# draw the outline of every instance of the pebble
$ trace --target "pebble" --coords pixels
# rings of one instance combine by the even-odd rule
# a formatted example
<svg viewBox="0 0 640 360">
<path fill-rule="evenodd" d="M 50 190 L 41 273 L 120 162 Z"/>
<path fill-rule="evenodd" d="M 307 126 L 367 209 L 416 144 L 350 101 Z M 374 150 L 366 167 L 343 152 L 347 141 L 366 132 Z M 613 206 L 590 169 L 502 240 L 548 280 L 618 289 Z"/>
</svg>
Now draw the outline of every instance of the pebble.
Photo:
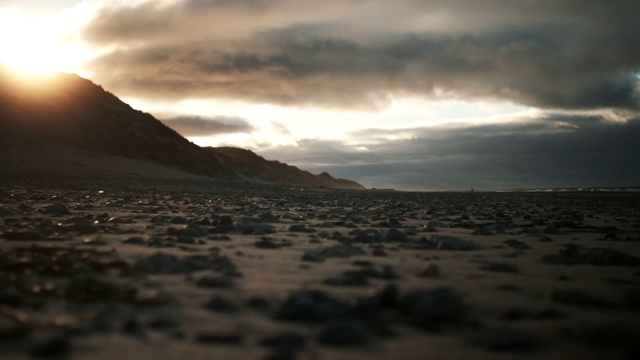
<svg viewBox="0 0 640 360">
<path fill-rule="evenodd" d="M 481 267 L 482 270 L 493 271 L 493 272 L 512 273 L 518 273 L 519 269 L 518 268 L 515 264 L 499 262 L 489 262 L 489 263 Z"/>
<path fill-rule="evenodd" d="M 461 296 L 457 292 L 450 288 L 446 287 L 442 287 L 429 290 L 417 290 L 406 294 L 402 300 L 402 308 L 405 314 L 412 323 L 424 329 L 432 331 L 439 331 L 442 324 L 452 322 L 460 322 L 465 316 L 466 309 L 463 304 Z"/>
<path fill-rule="evenodd" d="M 232 331 L 227 332 L 223 331 L 215 330 L 201 330 L 196 333 L 195 337 L 195 341 L 199 343 L 210 344 L 218 344 L 235 345 L 239 345 L 243 343 L 244 337 L 241 333 Z"/>
<path fill-rule="evenodd" d="M 440 277 L 441 276 L 441 272 L 439 266 L 435 264 L 430 264 L 423 270 L 418 274 L 419 277 L 436 278 Z"/>
<path fill-rule="evenodd" d="M 437 249 L 444 250 L 464 250 L 462 251 L 480 250 L 484 248 L 482 246 L 470 240 L 465 240 L 454 236 L 442 235 L 432 235 L 430 241 L 432 243 L 435 245 Z"/>
<path fill-rule="evenodd" d="M 66 205 L 62 204 L 54 204 L 43 207 L 41 211 L 45 214 L 62 215 L 70 214 L 70 212 Z"/>
<path fill-rule="evenodd" d="M 582 291 L 578 290 L 558 290 L 551 293 L 550 299 L 555 302 L 567 305 L 576 306 L 600 306 L 604 305 L 602 301 L 597 300 L 590 295 Z"/>
<path fill-rule="evenodd" d="M 233 287 L 234 283 L 232 279 L 228 277 L 219 275 L 207 275 L 203 276 L 196 281 L 196 285 L 200 287 L 213 288 L 224 289 Z"/>
<path fill-rule="evenodd" d="M 489 350 L 502 352 L 505 351 L 520 351 L 531 350 L 536 346 L 536 342 L 532 335 L 527 332 L 518 329 L 508 328 L 493 328 L 491 329 L 482 329 L 468 336 L 468 340 L 471 344 L 485 348 Z"/>
<path fill-rule="evenodd" d="M 361 274 L 363 273 L 357 272 L 348 271 L 343 274 L 339 276 L 326 278 L 323 282 L 328 285 L 339 286 L 365 286 L 369 285 L 368 278 Z"/>
<path fill-rule="evenodd" d="M 77 231 L 85 233 L 89 233 L 97 231 L 97 228 L 93 225 L 93 221 L 87 218 L 83 217 L 76 216 L 66 220 L 65 224 L 71 224 L 71 229 Z"/>
<path fill-rule="evenodd" d="M 29 351 L 30 355 L 35 357 L 39 357 L 56 358 L 65 357 L 69 355 L 71 351 L 71 343 L 68 337 L 61 335 L 54 335 L 48 337 L 44 339 L 39 340 L 34 343 Z"/>
<path fill-rule="evenodd" d="M 335 324 L 332 324 L 323 329 L 318 336 L 318 342 L 323 345 L 341 347 L 350 347 L 366 345 L 370 340 L 371 336 L 362 324 L 353 322 L 340 322 Z"/>
<path fill-rule="evenodd" d="M 300 333 L 296 331 L 290 330 L 285 330 L 272 335 L 266 337 L 260 340 L 259 344 L 266 347 L 281 349 L 293 350 L 302 349 L 306 347 L 306 340 L 305 336 Z"/>
<path fill-rule="evenodd" d="M 206 308 L 213 311 L 225 313 L 236 313 L 241 309 L 238 305 L 231 301 L 227 299 L 217 296 L 215 296 L 207 302 L 204 306 Z"/>
<path fill-rule="evenodd" d="M 357 255 L 363 255 L 366 253 L 361 249 L 350 245 L 344 244 L 339 244 L 327 248 L 323 248 L 319 253 L 326 258 L 333 257 L 349 257 Z"/>
<path fill-rule="evenodd" d="M 320 322 L 330 320 L 344 316 L 350 312 L 350 307 L 343 303 L 318 290 L 303 290 L 291 294 L 280 306 L 277 312 L 277 316 L 281 319 L 291 321 L 314 322 Z"/>
</svg>

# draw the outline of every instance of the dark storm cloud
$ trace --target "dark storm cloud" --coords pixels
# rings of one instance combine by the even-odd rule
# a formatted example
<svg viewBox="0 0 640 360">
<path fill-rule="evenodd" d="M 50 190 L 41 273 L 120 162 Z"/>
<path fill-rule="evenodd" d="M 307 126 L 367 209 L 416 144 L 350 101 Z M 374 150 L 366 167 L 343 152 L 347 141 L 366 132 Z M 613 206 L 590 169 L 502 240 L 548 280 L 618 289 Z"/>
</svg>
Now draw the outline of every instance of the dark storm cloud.
<svg viewBox="0 0 640 360">
<path fill-rule="evenodd" d="M 586 116 L 554 114 L 538 119 L 524 119 L 519 123 L 395 130 L 372 129 L 351 134 L 358 140 L 356 146 L 334 141 L 306 140 L 301 142 L 299 147 L 281 147 L 259 152 L 264 156 L 296 164 L 306 164 L 307 168 L 316 172 L 327 171 L 336 176 L 351 178 L 369 186 L 408 189 L 464 189 L 472 187 L 489 189 L 504 188 L 633 185 L 640 183 L 640 143 L 640 118 L 621 123 L 612 123 L 599 116 Z M 386 135 L 399 135 L 401 131 L 412 135 L 408 139 L 394 141 L 384 140 Z"/>
<path fill-rule="evenodd" d="M 221 116 L 206 118 L 198 116 L 178 116 L 162 119 L 163 123 L 172 128 L 185 137 L 192 136 L 207 136 L 231 133 L 249 133 L 255 129 L 245 120 L 237 117 L 231 117 Z"/>
<path fill-rule="evenodd" d="M 575 109 L 612 107 L 639 110 L 639 81 L 635 75 L 640 69 L 640 24 L 633 15 L 640 12 L 638 1 L 503 1 L 309 1 L 302 4 L 296 1 L 225 1 L 184 0 L 162 5 L 150 2 L 132 6 L 106 6 L 84 31 L 87 42 L 102 46 L 113 46 L 113 50 L 87 64 L 87 69 L 94 72 L 94 78 L 120 94 L 172 99 L 217 97 L 286 104 L 309 104 L 344 107 L 368 107 L 384 105 L 390 96 L 408 94 L 435 98 L 500 99 L 537 107 Z"/>
</svg>

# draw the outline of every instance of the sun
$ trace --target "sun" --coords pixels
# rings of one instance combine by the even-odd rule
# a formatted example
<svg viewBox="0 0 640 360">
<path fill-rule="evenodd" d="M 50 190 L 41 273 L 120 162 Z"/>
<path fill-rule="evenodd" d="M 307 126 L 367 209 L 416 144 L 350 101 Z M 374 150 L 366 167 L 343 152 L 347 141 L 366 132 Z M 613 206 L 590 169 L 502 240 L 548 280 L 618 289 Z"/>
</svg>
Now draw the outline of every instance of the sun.
<svg viewBox="0 0 640 360">
<path fill-rule="evenodd" d="M 16 8 L 0 8 L 0 62 L 24 75 L 33 76 L 53 72 L 79 72 L 82 62 L 86 57 L 86 51 L 80 42 L 73 39 L 72 26 L 80 21 L 69 14 L 65 14 L 54 17 L 29 17 Z"/>
</svg>

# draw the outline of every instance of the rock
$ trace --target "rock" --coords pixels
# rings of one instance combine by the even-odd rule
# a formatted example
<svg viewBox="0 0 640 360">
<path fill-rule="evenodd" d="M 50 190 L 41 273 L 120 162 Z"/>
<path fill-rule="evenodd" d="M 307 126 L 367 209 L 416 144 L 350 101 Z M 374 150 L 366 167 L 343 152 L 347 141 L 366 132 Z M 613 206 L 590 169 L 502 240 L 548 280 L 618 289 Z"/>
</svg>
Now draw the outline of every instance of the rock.
<svg viewBox="0 0 640 360">
<path fill-rule="evenodd" d="M 442 287 L 431 290 L 418 290 L 408 293 L 403 299 L 401 305 L 404 313 L 412 323 L 426 330 L 433 331 L 439 331 L 442 323 L 459 322 L 465 317 L 465 308 L 463 304 L 461 296 L 453 290 L 447 287 Z"/>
<path fill-rule="evenodd" d="M 266 213 L 262 213 L 259 217 L 259 220 L 264 223 L 275 223 L 279 221 L 278 217 L 274 215 L 270 212 L 264 212 Z"/>
<path fill-rule="evenodd" d="M 559 290 L 553 292 L 550 298 L 552 301 L 567 305 L 576 306 L 602 306 L 603 302 L 595 299 L 590 295 L 581 291 L 577 290 Z"/>
<path fill-rule="evenodd" d="M 325 257 L 348 257 L 358 255 L 362 255 L 366 253 L 362 249 L 345 244 L 339 244 L 329 247 L 330 248 L 325 248 L 320 251 L 320 254 Z"/>
<path fill-rule="evenodd" d="M 260 240 L 255 242 L 254 245 L 256 248 L 265 249 L 277 249 L 281 246 L 280 245 L 272 241 L 272 240 L 264 238 Z"/>
<path fill-rule="evenodd" d="M 93 221 L 84 217 L 75 216 L 69 219 L 64 223 L 71 224 L 71 230 L 79 231 L 85 233 L 89 233 L 97 231 L 96 227 L 93 225 Z"/>
<path fill-rule="evenodd" d="M 327 278 L 323 282 L 328 285 L 341 286 L 365 286 L 369 285 L 367 278 L 358 272 L 348 271 L 340 276 Z"/>
<path fill-rule="evenodd" d="M 226 215 L 222 215 L 218 222 L 218 226 L 227 227 L 231 227 L 233 226 L 233 222 L 232 218 Z"/>
<path fill-rule="evenodd" d="M 123 241 L 123 243 L 133 245 L 141 245 L 145 246 L 147 245 L 147 241 L 144 238 L 136 236 L 134 237 L 130 237 Z"/>
<path fill-rule="evenodd" d="M 321 262 L 325 260 L 325 257 L 318 252 L 316 251 L 305 251 L 301 259 L 302 261 L 317 262 Z"/>
<path fill-rule="evenodd" d="M 125 320 L 121 326 L 120 330 L 125 334 L 131 336 L 142 338 L 146 338 L 146 332 L 143 325 L 135 318 L 130 318 Z"/>
<path fill-rule="evenodd" d="M 517 273 L 519 269 L 518 268 L 515 264 L 498 262 L 489 262 L 489 263 L 481 267 L 482 270 L 492 271 L 494 272 L 513 273 Z"/>
<path fill-rule="evenodd" d="M 229 300 L 218 296 L 215 296 L 205 304 L 204 307 L 210 310 L 218 312 L 227 313 L 235 313 L 239 311 L 240 307 L 236 304 Z"/>
<path fill-rule="evenodd" d="M 518 329 L 508 328 L 496 328 L 494 329 L 483 329 L 478 332 L 473 333 L 468 339 L 472 344 L 478 346 L 494 351 L 514 351 L 529 350 L 535 347 L 536 341 L 529 333 Z"/>
<path fill-rule="evenodd" d="M 277 316 L 284 320 L 292 321 L 315 322 L 320 322 L 342 317 L 348 314 L 350 310 L 349 306 L 329 296 L 323 292 L 315 290 L 303 290 L 292 294 L 282 303 L 277 312 Z"/>
<path fill-rule="evenodd" d="M 188 222 L 186 218 L 181 216 L 177 216 L 172 218 L 168 221 L 172 224 L 187 224 Z"/>
<path fill-rule="evenodd" d="M 441 276 L 441 272 L 439 267 L 435 264 L 431 264 L 428 266 L 418 274 L 419 277 L 436 278 Z"/>
<path fill-rule="evenodd" d="M 386 241 L 391 242 L 406 242 L 408 238 L 407 235 L 395 229 L 390 229 L 386 234 Z"/>
<path fill-rule="evenodd" d="M 70 212 L 66 205 L 62 204 L 54 204 L 43 207 L 41 211 L 45 214 L 62 215 L 70 214 Z"/>
<path fill-rule="evenodd" d="M 309 233 L 316 232 L 316 230 L 307 226 L 303 224 L 294 224 L 296 225 L 291 225 L 288 229 L 289 232 L 296 232 Z"/>
<path fill-rule="evenodd" d="M 543 263 L 552 264 L 560 264 L 569 265 L 588 264 L 602 266 L 622 266 L 633 267 L 640 266 L 640 258 L 630 254 L 620 252 L 616 250 L 608 248 L 589 248 L 579 245 L 571 244 L 565 245 L 564 249 L 560 251 L 558 255 L 552 254 L 544 255 L 541 260 Z"/>
<path fill-rule="evenodd" d="M 165 272 L 169 271 L 176 262 L 174 257 L 165 253 L 158 252 L 142 260 L 139 260 L 134 266 L 138 271 L 159 273 L 157 272 Z"/>
<path fill-rule="evenodd" d="M 362 324 L 351 322 L 342 322 L 334 324 L 328 326 L 322 330 L 318 337 L 318 342 L 323 345 L 341 347 L 349 347 L 366 345 L 370 341 L 371 336 Z"/>
<path fill-rule="evenodd" d="M 71 345 L 70 341 L 68 337 L 63 335 L 55 335 L 36 342 L 29 351 L 30 355 L 37 357 L 56 357 L 56 358 L 68 356 L 71 351 Z"/>
<path fill-rule="evenodd" d="M 9 208 L 2 206 L 0 206 L 0 216 L 8 216 L 12 214 L 12 212 Z"/>
<path fill-rule="evenodd" d="M 46 234 L 39 230 L 12 230 L 4 232 L 3 236 L 6 240 L 10 240 L 21 241 L 19 240 L 34 241 L 45 240 L 49 237 Z"/>
<path fill-rule="evenodd" d="M 18 323 L 15 319 L 8 317 L 4 315 L 0 315 L 0 340 L 5 341 L 8 339 L 12 339 L 20 337 L 26 335 L 26 330 L 24 326 Z M 12 305 L 17 303 L 14 301 L 2 301 L 6 299 L 5 298 L 4 293 L 0 293 L 0 304 L 7 305 Z"/>
<path fill-rule="evenodd" d="M 394 308 L 398 305 L 399 301 L 399 289 L 396 283 L 388 283 L 380 292 L 377 296 L 378 300 L 380 306 L 384 308 Z"/>
<path fill-rule="evenodd" d="M 518 240 L 514 239 L 508 239 L 510 240 L 505 240 L 504 243 L 510 246 L 515 249 L 520 251 L 527 250 L 531 248 L 528 244 Z"/>
<path fill-rule="evenodd" d="M 466 240 L 458 238 L 453 236 L 443 235 L 432 235 L 430 242 L 435 245 L 437 249 L 444 250 L 461 250 L 465 251 L 476 250 L 480 250 L 484 248 L 482 246 L 470 240 Z"/>
<path fill-rule="evenodd" d="M 259 341 L 259 344 L 266 347 L 291 350 L 302 349 L 306 346 L 306 340 L 304 336 L 298 332 L 290 330 L 286 330 L 264 338 Z"/>
<path fill-rule="evenodd" d="M 554 235 L 558 235 L 562 234 L 562 231 L 558 228 L 552 225 L 548 226 L 547 226 L 544 231 L 547 234 Z"/>
<path fill-rule="evenodd" d="M 473 235 L 486 236 L 490 236 L 494 234 L 494 233 L 491 227 L 489 226 L 484 226 L 482 227 L 477 229 L 472 232 Z"/>
<path fill-rule="evenodd" d="M 241 333 L 232 331 L 227 332 L 216 330 L 202 330 L 197 332 L 195 337 L 195 341 L 200 343 L 213 344 L 240 345 L 243 341 L 244 337 Z"/>
<path fill-rule="evenodd" d="M 227 288 L 231 288 L 235 285 L 231 278 L 224 276 L 207 275 L 200 278 L 196 281 L 196 285 L 200 287 L 215 288 L 222 289 Z"/>
</svg>

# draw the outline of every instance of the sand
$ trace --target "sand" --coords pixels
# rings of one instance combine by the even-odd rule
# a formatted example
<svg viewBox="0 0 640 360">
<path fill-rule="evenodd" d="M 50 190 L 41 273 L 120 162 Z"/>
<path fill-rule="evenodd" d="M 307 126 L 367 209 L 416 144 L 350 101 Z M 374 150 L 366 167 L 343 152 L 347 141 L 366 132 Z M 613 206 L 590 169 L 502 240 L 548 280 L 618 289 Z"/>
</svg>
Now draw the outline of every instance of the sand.
<svg viewBox="0 0 640 360">
<path fill-rule="evenodd" d="M 176 180 L 154 183 L 122 179 L 118 182 L 81 182 L 80 186 L 52 181 L 46 186 L 5 184 L 0 193 L 0 352 L 7 360 L 37 357 L 84 359 L 426 359 L 510 359 L 637 358 L 640 354 L 640 193 L 417 193 L 378 191 L 340 191 L 270 187 L 225 186 L 205 181 Z"/>
</svg>

